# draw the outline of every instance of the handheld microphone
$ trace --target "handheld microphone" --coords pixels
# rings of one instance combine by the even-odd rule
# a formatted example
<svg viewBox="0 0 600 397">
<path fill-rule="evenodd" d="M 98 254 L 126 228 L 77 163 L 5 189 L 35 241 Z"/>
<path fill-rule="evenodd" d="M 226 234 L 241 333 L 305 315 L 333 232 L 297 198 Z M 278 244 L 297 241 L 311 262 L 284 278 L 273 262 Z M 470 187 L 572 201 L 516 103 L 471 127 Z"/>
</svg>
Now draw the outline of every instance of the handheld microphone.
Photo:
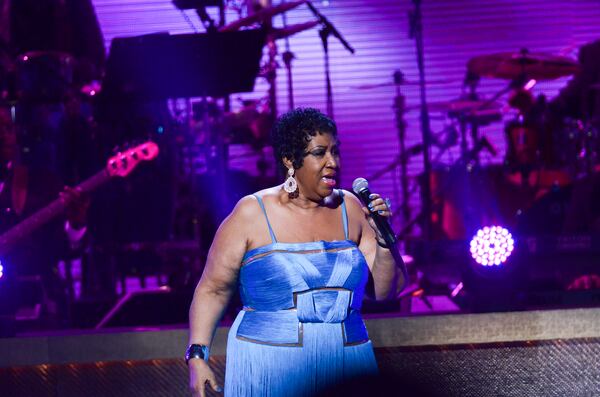
<svg viewBox="0 0 600 397">
<path fill-rule="evenodd" d="M 384 239 L 388 247 L 394 247 L 397 241 L 395 234 L 386 218 L 380 215 L 376 212 L 371 212 L 370 216 L 372 217 L 380 233 Z M 353 181 L 352 187 L 353 191 L 357 194 L 366 207 L 372 200 L 368 197 L 371 195 L 367 180 L 363 178 L 358 178 Z"/>
</svg>

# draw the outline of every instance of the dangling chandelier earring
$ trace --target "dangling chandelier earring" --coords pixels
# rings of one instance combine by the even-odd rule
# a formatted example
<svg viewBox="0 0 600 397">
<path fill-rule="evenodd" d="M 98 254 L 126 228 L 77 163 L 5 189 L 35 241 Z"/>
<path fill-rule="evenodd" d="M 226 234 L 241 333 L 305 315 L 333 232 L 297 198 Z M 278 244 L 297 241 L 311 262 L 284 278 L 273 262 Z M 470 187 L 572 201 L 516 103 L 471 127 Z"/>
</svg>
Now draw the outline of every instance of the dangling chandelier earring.
<svg viewBox="0 0 600 397">
<path fill-rule="evenodd" d="M 295 171 L 293 167 L 290 167 L 287 172 L 288 177 L 287 178 L 284 183 L 284 189 L 289 195 L 296 193 L 298 189 L 298 186 L 294 176 Z"/>
</svg>

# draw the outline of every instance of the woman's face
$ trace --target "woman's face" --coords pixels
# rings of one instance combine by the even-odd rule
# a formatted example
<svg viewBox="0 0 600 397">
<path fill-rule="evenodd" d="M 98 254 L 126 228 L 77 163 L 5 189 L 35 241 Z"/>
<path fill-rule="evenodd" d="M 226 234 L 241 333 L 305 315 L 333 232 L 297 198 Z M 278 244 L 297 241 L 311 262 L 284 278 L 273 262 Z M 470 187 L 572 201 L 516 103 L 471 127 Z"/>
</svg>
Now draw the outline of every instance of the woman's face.
<svg viewBox="0 0 600 397">
<path fill-rule="evenodd" d="M 303 165 L 297 170 L 295 175 L 299 188 L 299 192 L 307 198 L 319 200 L 331 195 L 337 183 L 340 162 L 339 153 L 339 145 L 337 139 L 328 133 L 317 133 L 308 143 L 303 161 Z"/>
</svg>

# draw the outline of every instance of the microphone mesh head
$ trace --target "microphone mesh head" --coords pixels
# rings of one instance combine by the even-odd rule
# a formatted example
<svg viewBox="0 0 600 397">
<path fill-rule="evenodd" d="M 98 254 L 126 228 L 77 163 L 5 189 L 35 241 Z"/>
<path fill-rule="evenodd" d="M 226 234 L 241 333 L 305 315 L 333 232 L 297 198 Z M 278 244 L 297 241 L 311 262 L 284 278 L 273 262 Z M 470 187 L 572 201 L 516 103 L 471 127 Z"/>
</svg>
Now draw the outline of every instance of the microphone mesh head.
<svg viewBox="0 0 600 397">
<path fill-rule="evenodd" d="M 366 179 L 362 178 L 356 178 L 353 183 L 352 186 L 353 191 L 358 194 L 360 191 L 366 188 L 368 188 L 368 182 Z"/>
</svg>

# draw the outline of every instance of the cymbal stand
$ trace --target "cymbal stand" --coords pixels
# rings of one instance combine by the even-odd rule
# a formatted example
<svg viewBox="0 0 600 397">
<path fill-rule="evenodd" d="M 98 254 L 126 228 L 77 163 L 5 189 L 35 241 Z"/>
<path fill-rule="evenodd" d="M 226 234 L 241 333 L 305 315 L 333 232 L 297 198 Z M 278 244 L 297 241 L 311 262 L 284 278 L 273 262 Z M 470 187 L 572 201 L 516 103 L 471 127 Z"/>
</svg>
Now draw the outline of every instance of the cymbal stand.
<svg viewBox="0 0 600 397">
<path fill-rule="evenodd" d="M 278 65 L 277 60 L 278 49 L 274 38 L 268 36 L 266 44 L 268 51 L 268 60 L 265 68 L 266 72 L 265 76 L 269 87 L 268 92 L 270 117 L 274 121 L 278 115 L 277 92 L 276 82 Z M 272 28 L 272 18 L 271 18 L 263 23 L 262 27 L 268 31 Z M 260 7 L 262 8 L 271 7 L 272 1 L 270 0 L 264 0 L 260 2 Z"/>
<path fill-rule="evenodd" d="M 394 99 L 394 106 L 400 151 L 399 161 L 400 169 L 400 181 L 402 192 L 402 199 L 401 210 L 404 222 L 409 222 L 411 217 L 409 201 L 410 199 L 410 195 L 408 183 L 408 173 L 407 169 L 408 157 L 406 154 L 406 146 L 405 142 L 406 138 L 406 124 L 404 119 L 404 115 L 406 102 L 405 97 L 402 93 L 400 87 L 404 80 L 404 76 L 402 72 L 396 71 L 393 76 L 396 89 L 396 95 Z"/>
<path fill-rule="evenodd" d="M 462 97 L 472 101 L 476 101 L 480 98 L 476 91 L 480 78 L 477 74 L 467 71 L 463 84 L 463 88 Z M 458 120 L 460 128 L 460 136 L 461 140 L 460 143 L 461 155 L 465 155 L 469 149 L 467 138 L 468 122 L 469 114 L 461 113 L 458 116 Z M 473 120 L 471 123 L 471 136 L 473 144 L 478 141 L 478 134 L 476 122 Z M 465 94 L 465 88 L 468 88 L 468 93 Z M 475 162 L 479 162 L 478 157 Z"/>
<path fill-rule="evenodd" d="M 466 169 L 466 165 L 474 161 L 483 149 L 490 151 L 490 147 L 487 138 L 483 137 L 473 144 L 475 145 L 459 157 L 454 163 L 450 165 L 450 170 L 462 169 Z M 428 213 L 422 208 L 420 212 L 414 217 L 397 233 L 396 237 L 399 239 L 403 239 L 410 231 L 414 225 L 426 222 L 428 217 L 431 222 L 431 213 L 427 216 Z M 449 179 L 436 189 L 435 194 L 437 196 L 452 188 L 451 179 Z M 454 145 L 449 144 L 441 146 L 442 152 Z M 424 185 L 430 185 L 430 180 L 424 179 L 422 183 Z"/>
<path fill-rule="evenodd" d="M 294 99 L 293 86 L 292 63 L 293 59 L 295 59 L 295 54 L 290 50 L 290 46 L 289 37 L 285 37 L 285 51 L 282 55 L 282 59 L 286 68 L 287 75 L 288 95 L 288 109 L 291 110 L 295 108 Z M 284 28 L 288 26 L 287 19 L 287 14 L 283 12 L 282 17 Z M 280 3 L 285 3 L 285 0 Z"/>
<path fill-rule="evenodd" d="M 352 55 L 355 51 L 330 21 L 322 14 L 318 11 L 310 1 L 308 0 L 307 5 L 315 16 L 319 19 L 323 27 L 318 31 L 321 39 L 324 53 L 324 64 L 325 68 L 327 115 L 333 119 L 333 97 L 330 73 L 329 51 L 328 44 L 328 39 L 331 34 L 338 39 L 342 44 Z"/>
<path fill-rule="evenodd" d="M 422 196 L 423 200 L 422 209 L 425 215 L 423 225 L 423 235 L 426 241 L 432 240 L 432 224 L 431 220 L 432 206 L 431 188 L 429 183 L 431 172 L 430 150 L 431 146 L 431 135 L 430 118 L 427 106 L 424 61 L 423 27 L 421 5 L 421 0 L 413 0 L 415 9 L 409 13 L 410 37 L 415 39 L 417 58 L 419 73 L 420 99 L 420 116 L 424 150 L 423 149 L 424 177 L 427 182 L 423 184 L 423 192 Z"/>
</svg>

